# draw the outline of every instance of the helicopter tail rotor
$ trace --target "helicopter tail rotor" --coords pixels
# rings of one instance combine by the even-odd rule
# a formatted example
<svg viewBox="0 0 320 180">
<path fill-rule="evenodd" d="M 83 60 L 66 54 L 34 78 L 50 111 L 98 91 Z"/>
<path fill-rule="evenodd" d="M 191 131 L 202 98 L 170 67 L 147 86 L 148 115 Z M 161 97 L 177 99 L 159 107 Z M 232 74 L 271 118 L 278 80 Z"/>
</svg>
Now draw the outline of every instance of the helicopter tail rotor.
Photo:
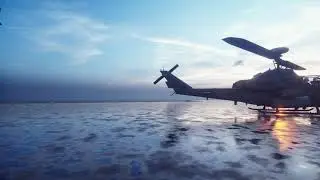
<svg viewBox="0 0 320 180">
<path fill-rule="evenodd" d="M 164 78 L 164 73 L 172 73 L 175 69 L 179 67 L 179 66 L 177 63 L 175 66 L 168 71 L 167 72 L 165 71 L 159 71 L 163 74 L 158 78 L 152 83 L 156 84 L 161 80 Z"/>
</svg>

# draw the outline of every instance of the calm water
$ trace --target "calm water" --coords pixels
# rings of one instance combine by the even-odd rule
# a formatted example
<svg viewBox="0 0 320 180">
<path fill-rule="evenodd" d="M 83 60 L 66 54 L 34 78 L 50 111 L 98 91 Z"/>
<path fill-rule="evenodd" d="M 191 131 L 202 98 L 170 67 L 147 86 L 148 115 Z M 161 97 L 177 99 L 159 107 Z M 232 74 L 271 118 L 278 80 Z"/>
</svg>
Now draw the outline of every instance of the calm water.
<svg viewBox="0 0 320 180">
<path fill-rule="evenodd" d="M 138 103 L 104 103 L 70 104 L 28 104 L 0 105 L 0 179 L 104 179 L 116 180 L 131 179 L 198 179 L 291 179 L 320 180 L 320 122 L 317 118 L 299 117 L 277 117 L 259 116 L 254 112 L 249 110 L 244 106 L 233 106 L 232 103 L 221 101 L 206 101 L 204 102 L 172 102 Z"/>
</svg>

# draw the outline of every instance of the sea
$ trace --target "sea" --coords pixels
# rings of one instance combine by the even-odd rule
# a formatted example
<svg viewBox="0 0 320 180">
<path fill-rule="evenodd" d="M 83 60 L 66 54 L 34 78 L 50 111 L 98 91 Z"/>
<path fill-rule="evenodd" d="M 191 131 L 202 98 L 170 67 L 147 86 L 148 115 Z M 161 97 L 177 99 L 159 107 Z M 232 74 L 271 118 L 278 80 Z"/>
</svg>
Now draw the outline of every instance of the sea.
<svg viewBox="0 0 320 180">
<path fill-rule="evenodd" d="M 34 180 L 139 180 L 203 180 L 207 179 L 228 180 L 261 180 L 266 179 L 277 180 L 320 180 L 320 123 L 319 118 L 305 116 L 263 115 L 249 109 L 244 105 L 234 106 L 230 101 L 214 101 L 166 102 L 124 102 L 90 103 L 41 103 L 19 104 L 0 104 L 0 180 L 23 180 L 27 179 Z"/>
</svg>

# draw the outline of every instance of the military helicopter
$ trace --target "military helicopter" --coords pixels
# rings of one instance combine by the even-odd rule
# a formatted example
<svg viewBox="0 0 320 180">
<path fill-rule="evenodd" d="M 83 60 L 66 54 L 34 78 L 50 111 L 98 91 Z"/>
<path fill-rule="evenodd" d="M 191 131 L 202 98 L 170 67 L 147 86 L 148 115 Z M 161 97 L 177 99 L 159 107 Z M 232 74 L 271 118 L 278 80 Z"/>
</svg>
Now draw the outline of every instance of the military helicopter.
<svg viewBox="0 0 320 180">
<path fill-rule="evenodd" d="M 254 43 L 242 38 L 232 37 L 228 37 L 223 39 L 227 43 L 250 52 L 264 57 L 273 60 L 275 68 L 264 72 L 256 74 L 253 78 L 245 80 L 240 80 L 232 84 L 232 88 L 194 88 L 172 74 L 172 73 L 178 66 L 178 64 L 168 71 L 160 69 L 161 75 L 153 84 L 157 84 L 161 79 L 166 78 L 166 83 L 168 88 L 172 88 L 176 94 L 201 97 L 234 101 L 235 106 L 239 102 L 260 106 L 264 106 L 261 108 L 249 108 L 261 112 L 278 113 L 280 109 L 282 113 L 288 113 L 286 114 L 297 113 L 301 114 L 312 110 L 313 108 L 306 109 L 309 107 L 316 107 L 316 114 L 320 114 L 319 105 L 320 107 L 320 75 L 308 76 L 300 76 L 295 73 L 294 70 L 305 70 L 305 68 L 286 60 L 281 59 L 282 54 L 288 52 L 290 48 L 284 47 L 280 47 L 272 49 L 267 49 Z"/>
</svg>

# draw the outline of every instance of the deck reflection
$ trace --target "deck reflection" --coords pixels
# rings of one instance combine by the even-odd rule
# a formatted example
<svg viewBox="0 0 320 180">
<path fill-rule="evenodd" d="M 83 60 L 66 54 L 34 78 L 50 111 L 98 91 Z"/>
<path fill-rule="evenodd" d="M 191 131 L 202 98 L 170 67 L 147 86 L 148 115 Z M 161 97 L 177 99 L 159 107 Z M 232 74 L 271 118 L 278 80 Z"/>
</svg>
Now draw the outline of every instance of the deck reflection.
<svg viewBox="0 0 320 180">
<path fill-rule="evenodd" d="M 289 150 L 289 149 L 293 149 L 297 141 L 297 131 L 298 131 L 295 119 L 294 117 L 290 117 L 283 115 L 279 116 L 278 114 L 274 116 L 273 117 L 269 115 L 261 116 L 258 117 L 258 123 L 260 123 L 257 129 L 259 131 L 270 131 L 272 136 L 278 143 L 279 151 L 281 152 L 285 152 Z"/>
<path fill-rule="evenodd" d="M 272 135 L 279 143 L 279 150 L 282 152 L 284 152 L 288 150 L 288 149 L 292 149 L 297 141 L 296 130 L 297 132 L 296 124 L 294 120 L 285 120 L 281 118 L 277 118 L 274 123 L 274 125 L 272 131 Z"/>
</svg>

